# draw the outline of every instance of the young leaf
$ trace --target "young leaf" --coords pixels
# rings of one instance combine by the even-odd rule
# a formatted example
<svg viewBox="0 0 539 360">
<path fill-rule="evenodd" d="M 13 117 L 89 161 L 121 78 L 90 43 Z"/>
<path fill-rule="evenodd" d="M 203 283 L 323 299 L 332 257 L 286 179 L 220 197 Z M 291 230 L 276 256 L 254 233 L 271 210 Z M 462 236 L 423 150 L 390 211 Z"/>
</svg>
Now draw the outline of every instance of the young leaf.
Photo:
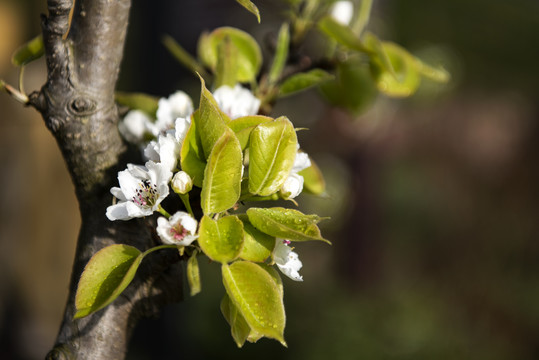
<svg viewBox="0 0 539 360">
<path fill-rule="evenodd" d="M 284 81 L 280 88 L 279 96 L 282 97 L 290 95 L 310 88 L 316 86 L 329 80 L 334 79 L 334 76 L 321 69 L 313 69 L 308 72 L 304 73 L 299 73 L 292 76 Z"/>
<path fill-rule="evenodd" d="M 140 110 L 144 112 L 151 117 L 155 118 L 158 105 L 158 97 L 157 97 L 142 93 L 116 92 L 115 95 L 115 99 L 118 104 L 126 106 L 131 109 L 135 109 Z"/>
<path fill-rule="evenodd" d="M 321 171 L 314 161 L 311 159 L 311 166 L 303 170 L 298 173 L 300 175 L 304 178 L 304 182 L 303 186 L 305 191 L 312 194 L 316 195 L 320 195 L 324 193 L 326 189 L 325 182 L 323 175 Z"/>
<path fill-rule="evenodd" d="M 225 36 L 223 41 L 218 46 L 218 59 L 216 69 L 215 87 L 218 88 L 224 85 L 232 87 L 238 82 L 237 77 L 238 70 L 237 55 L 238 50 L 232 43 L 229 36 Z"/>
<path fill-rule="evenodd" d="M 253 3 L 249 0 L 235 0 L 240 4 L 246 9 L 257 17 L 257 20 L 259 24 L 261 21 L 259 10 L 254 3 Z"/>
<path fill-rule="evenodd" d="M 216 221 L 205 215 L 200 222 L 198 243 L 205 254 L 211 259 L 224 264 L 237 258 L 243 245 L 243 223 L 239 220 L 237 216 L 225 216 Z"/>
<path fill-rule="evenodd" d="M 205 86 L 205 81 L 201 77 L 201 92 L 199 110 L 199 116 L 193 120 L 198 122 L 196 125 L 200 135 L 205 158 L 208 158 L 212 150 L 214 145 L 220 137 L 224 134 L 227 129 L 227 123 L 231 121 L 228 116 L 220 109 L 212 94 Z"/>
<path fill-rule="evenodd" d="M 197 257 L 197 251 L 195 250 L 187 262 L 187 277 L 190 289 L 190 296 L 194 296 L 200 292 L 201 290 L 200 274 L 199 269 Z"/>
<path fill-rule="evenodd" d="M 208 79 L 209 76 L 203 66 L 190 54 L 178 43 L 169 35 L 165 35 L 162 39 L 162 42 L 167 49 L 174 57 L 177 60 L 188 69 L 194 73 L 199 73 L 203 78 Z"/>
<path fill-rule="evenodd" d="M 199 121 L 199 112 L 198 110 L 193 113 L 190 127 L 183 142 L 180 155 L 181 166 L 182 170 L 188 173 L 192 179 L 194 185 L 201 188 L 203 184 L 204 174 L 206 164 L 206 160 L 204 156 L 202 143 L 196 125 Z"/>
<path fill-rule="evenodd" d="M 279 341 L 286 347 L 283 335 L 285 324 L 285 314 L 281 290 L 279 288 L 275 280 L 265 269 L 254 263 L 245 261 L 238 261 L 230 265 L 222 265 L 223 282 L 228 295 L 230 299 L 239 310 L 247 323 L 252 330 L 260 335 L 275 339 Z"/>
<path fill-rule="evenodd" d="M 233 130 L 237 137 L 240 142 L 240 144 L 243 151 L 248 145 L 250 135 L 252 130 L 258 125 L 265 122 L 273 121 L 273 119 L 269 117 L 260 115 L 253 115 L 251 116 L 246 116 L 234 119 L 227 125 Z"/>
<path fill-rule="evenodd" d="M 319 29 L 324 33 L 330 38 L 334 40 L 338 43 L 352 50 L 358 51 L 360 52 L 369 53 L 370 51 L 360 40 L 358 36 L 353 32 L 351 28 L 342 24 L 338 22 L 330 16 L 326 16 L 320 20 L 318 24 Z"/>
<path fill-rule="evenodd" d="M 250 139 L 250 149 L 249 154 L 250 158 L 249 171 L 249 192 L 254 195 L 267 196 L 273 194 L 279 190 L 291 171 L 297 151 L 297 140 L 296 133 L 292 124 L 286 117 L 281 117 L 271 122 L 266 122 L 259 125 L 251 132 Z"/>
<path fill-rule="evenodd" d="M 272 236 L 297 241 L 319 240 L 324 241 L 330 244 L 328 240 L 322 238 L 320 230 L 316 224 L 324 219 L 316 215 L 306 215 L 296 210 L 278 207 L 272 208 L 251 208 L 247 210 L 248 218 L 252 225 L 261 231 Z"/>
<path fill-rule="evenodd" d="M 209 34 L 205 34 L 200 38 L 198 48 L 199 56 L 204 64 L 210 68 L 215 72 L 217 68 L 218 58 L 218 48 L 220 43 L 224 41 L 225 37 L 229 37 L 231 43 L 237 50 L 237 70 L 236 79 L 240 82 L 250 82 L 255 80 L 262 64 L 262 54 L 259 46 L 252 36 L 241 30 L 229 27 L 221 27 Z"/>
<path fill-rule="evenodd" d="M 143 256 L 139 250 L 131 246 L 118 244 L 106 247 L 97 252 L 90 260 L 86 266 L 82 274 L 79 282 L 75 299 L 75 304 L 77 311 L 74 317 L 81 318 L 101 309 L 116 299 L 132 280 L 141 261 Z"/>
<path fill-rule="evenodd" d="M 232 207 L 238 200 L 241 193 L 242 161 L 242 151 L 239 141 L 231 130 L 228 127 L 225 132 L 215 144 L 208 160 L 204 174 L 201 196 L 201 204 L 204 214 L 218 213 L 226 210 Z"/>
<path fill-rule="evenodd" d="M 368 66 L 364 64 L 354 61 L 348 61 L 338 65 L 337 72 L 337 79 L 320 84 L 320 89 L 325 97 L 331 104 L 345 108 L 355 114 L 359 114 L 369 108 L 378 95 L 378 91 Z"/>
<path fill-rule="evenodd" d="M 415 58 L 417 63 L 419 72 L 425 77 L 431 80 L 441 83 L 446 83 L 450 80 L 450 76 L 449 72 L 440 66 L 436 67 L 433 67 L 427 64 L 418 58 Z"/>
<path fill-rule="evenodd" d="M 280 29 L 277 41 L 277 45 L 274 58 L 269 74 L 269 84 L 275 84 L 279 79 L 286 63 L 288 56 L 288 52 L 289 44 L 290 40 L 289 27 L 287 23 L 283 23 Z"/>
<path fill-rule="evenodd" d="M 237 307 L 236 307 L 227 294 L 225 294 L 221 302 L 220 307 L 222 313 L 225 318 L 229 324 L 231 328 L 231 333 L 234 340 L 239 348 L 241 348 L 247 339 L 250 333 L 251 333 L 251 329 L 245 319 L 241 314 Z"/>
<path fill-rule="evenodd" d="M 251 224 L 246 216 L 242 215 L 239 219 L 243 222 L 244 230 L 244 242 L 242 250 L 239 256 L 242 259 L 254 262 L 263 262 L 268 258 L 273 250 L 275 243 L 275 238 L 258 230 Z"/>
<path fill-rule="evenodd" d="M 43 38 L 41 34 L 40 34 L 23 45 L 16 50 L 12 57 L 11 61 L 14 66 L 22 66 L 40 58 L 40 57 L 44 55 L 44 49 Z"/>
<path fill-rule="evenodd" d="M 386 52 L 382 42 L 372 33 L 369 32 L 365 34 L 364 39 L 366 46 L 373 51 L 372 57 L 377 60 L 382 68 L 396 78 L 396 74 L 388 54 Z"/>
<path fill-rule="evenodd" d="M 382 42 L 383 51 L 387 54 L 394 70 L 394 75 L 387 71 L 380 58 L 376 57 L 371 58 L 371 70 L 376 81 L 377 85 L 379 91 L 389 96 L 398 97 L 406 97 L 411 95 L 418 89 L 420 82 L 420 76 L 416 59 L 403 48 L 396 44 L 389 42 Z"/>
</svg>

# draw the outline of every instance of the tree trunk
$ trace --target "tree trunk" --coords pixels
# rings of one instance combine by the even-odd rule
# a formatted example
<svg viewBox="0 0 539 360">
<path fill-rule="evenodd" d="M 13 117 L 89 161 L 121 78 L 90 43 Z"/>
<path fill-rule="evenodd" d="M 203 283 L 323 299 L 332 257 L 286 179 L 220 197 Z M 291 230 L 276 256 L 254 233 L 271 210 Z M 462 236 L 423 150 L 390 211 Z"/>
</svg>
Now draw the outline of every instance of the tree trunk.
<svg viewBox="0 0 539 360">
<path fill-rule="evenodd" d="M 62 324 L 54 348 L 48 355 L 48 359 L 123 359 L 131 332 L 139 317 L 155 315 L 164 304 L 180 300 L 181 292 L 179 257 L 175 251 L 162 251 L 146 259 L 133 282 L 120 298 L 104 309 L 83 319 L 74 320 L 75 309 L 74 302 L 77 284 L 84 267 L 92 255 L 105 246 L 117 243 L 129 244 L 144 250 L 156 244 L 150 220 L 141 219 L 111 222 L 105 217 L 105 210 L 113 201 L 108 189 L 117 184 L 117 171 L 124 169 L 128 161 L 139 162 L 139 153 L 128 148 L 122 140 L 117 129 L 118 111 L 114 101 L 114 91 L 121 61 L 127 28 L 130 0 L 77 0 L 73 10 L 73 0 L 48 0 L 49 17 L 43 16 L 42 23 L 48 74 L 48 80 L 39 92 L 31 94 L 30 102 L 42 115 L 48 128 L 56 139 L 71 174 L 80 208 L 82 223 L 74 263 L 69 295 Z"/>
</svg>

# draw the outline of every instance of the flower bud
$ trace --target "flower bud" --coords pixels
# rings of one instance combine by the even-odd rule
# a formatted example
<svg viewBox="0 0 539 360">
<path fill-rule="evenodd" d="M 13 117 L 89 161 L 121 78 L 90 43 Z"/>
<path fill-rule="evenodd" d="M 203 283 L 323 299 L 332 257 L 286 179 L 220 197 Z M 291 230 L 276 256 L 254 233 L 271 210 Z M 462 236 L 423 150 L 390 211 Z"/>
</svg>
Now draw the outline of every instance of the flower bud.
<svg viewBox="0 0 539 360">
<path fill-rule="evenodd" d="M 189 192 L 192 188 L 193 186 L 193 182 L 190 176 L 184 171 L 180 171 L 176 173 L 172 179 L 171 184 L 172 188 L 176 193 L 181 194 L 185 194 Z"/>
<path fill-rule="evenodd" d="M 280 190 L 280 193 L 283 199 L 288 200 L 292 199 L 298 196 L 302 192 L 303 188 L 304 180 L 302 176 L 295 173 L 292 173 L 285 181 Z"/>
</svg>

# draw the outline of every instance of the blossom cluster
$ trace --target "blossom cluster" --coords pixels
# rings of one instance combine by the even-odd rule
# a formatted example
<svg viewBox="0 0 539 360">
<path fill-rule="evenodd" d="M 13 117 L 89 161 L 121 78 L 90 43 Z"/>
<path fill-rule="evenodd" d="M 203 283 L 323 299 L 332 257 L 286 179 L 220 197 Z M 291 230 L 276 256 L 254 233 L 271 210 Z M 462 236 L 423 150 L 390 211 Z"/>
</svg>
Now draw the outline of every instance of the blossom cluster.
<svg viewBox="0 0 539 360">
<path fill-rule="evenodd" d="M 158 218 L 156 232 L 163 243 L 181 246 L 190 246 L 198 237 L 198 223 L 190 209 L 188 194 L 194 185 L 190 175 L 181 169 L 179 161 L 181 148 L 191 125 L 194 109 L 192 99 L 184 91 L 178 91 L 167 97 L 159 100 L 155 119 L 140 110 L 131 110 L 120 123 L 119 129 L 125 140 L 139 146 L 146 161 L 145 166 L 128 164 L 126 169 L 118 173 L 119 187 L 111 187 L 111 193 L 118 201 L 107 208 L 106 215 L 110 221 L 129 220 L 133 218 L 149 216 L 156 212 L 165 215 Z M 232 119 L 257 114 L 260 106 L 260 101 L 246 88 L 237 85 L 233 87 L 223 86 L 213 91 L 213 96 L 220 109 Z M 298 272 L 302 265 L 296 253 L 289 247 L 290 241 L 277 238 L 272 256 L 274 262 L 282 272 L 293 280 L 303 281 Z M 309 156 L 299 149 L 299 144 L 291 172 L 278 193 L 283 199 L 292 200 L 303 191 L 304 180 L 299 172 L 311 166 Z M 173 192 L 178 194 L 190 212 L 179 211 L 171 215 L 161 207 L 161 202 Z M 244 164 L 248 166 L 248 156 Z M 187 193 L 187 205 L 185 202 Z"/>
</svg>

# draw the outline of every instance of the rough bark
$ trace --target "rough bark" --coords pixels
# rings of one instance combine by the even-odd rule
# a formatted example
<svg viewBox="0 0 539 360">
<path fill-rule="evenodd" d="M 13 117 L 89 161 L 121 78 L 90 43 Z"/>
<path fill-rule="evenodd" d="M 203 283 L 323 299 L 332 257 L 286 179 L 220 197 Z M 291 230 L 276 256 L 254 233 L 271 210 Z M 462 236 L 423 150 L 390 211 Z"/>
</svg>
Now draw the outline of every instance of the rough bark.
<svg viewBox="0 0 539 360">
<path fill-rule="evenodd" d="M 181 299 L 178 254 L 167 250 L 153 254 L 144 262 L 135 279 L 122 296 L 109 306 L 93 315 L 77 320 L 72 319 L 75 312 L 74 300 L 77 283 L 85 265 L 93 254 L 103 247 L 115 243 L 129 244 L 143 250 L 155 245 L 154 237 L 147 219 L 110 222 L 105 216 L 105 210 L 112 200 L 109 189 L 117 183 L 117 171 L 123 169 L 128 161 L 137 160 L 138 152 L 129 150 L 117 131 L 118 113 L 114 100 L 114 90 L 119 71 L 127 28 L 130 0 L 77 0 L 74 10 L 72 0 L 47 0 L 49 15 L 42 18 L 42 23 L 48 73 L 47 81 L 40 91 L 30 95 L 30 104 L 42 113 L 46 125 L 57 141 L 74 183 L 82 220 L 74 263 L 69 295 L 62 324 L 53 350 L 47 355 L 48 359 L 123 359 L 131 332 L 139 317 L 155 315 L 163 305 Z M 70 24 L 70 14 L 73 9 L 73 14 Z"/>
</svg>

